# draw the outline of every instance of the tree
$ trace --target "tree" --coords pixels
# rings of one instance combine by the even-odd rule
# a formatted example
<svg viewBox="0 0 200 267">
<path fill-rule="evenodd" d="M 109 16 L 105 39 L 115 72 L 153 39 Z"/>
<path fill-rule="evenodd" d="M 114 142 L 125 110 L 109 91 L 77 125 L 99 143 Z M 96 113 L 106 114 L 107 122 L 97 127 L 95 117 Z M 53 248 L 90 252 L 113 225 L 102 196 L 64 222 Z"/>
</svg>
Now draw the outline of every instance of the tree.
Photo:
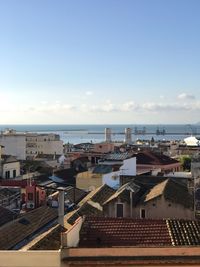
<svg viewBox="0 0 200 267">
<path fill-rule="evenodd" d="M 184 172 L 185 171 L 190 171 L 191 169 L 191 157 L 189 156 L 182 156 L 180 160 L 181 163 L 183 167 Z"/>
</svg>

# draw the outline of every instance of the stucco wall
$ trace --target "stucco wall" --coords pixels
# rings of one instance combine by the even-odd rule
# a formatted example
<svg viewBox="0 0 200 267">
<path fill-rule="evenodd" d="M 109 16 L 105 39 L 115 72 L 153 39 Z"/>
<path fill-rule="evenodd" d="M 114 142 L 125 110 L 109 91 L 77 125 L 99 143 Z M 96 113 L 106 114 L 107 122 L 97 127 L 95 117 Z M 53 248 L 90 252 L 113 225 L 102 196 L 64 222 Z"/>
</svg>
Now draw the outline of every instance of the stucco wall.
<svg viewBox="0 0 200 267">
<path fill-rule="evenodd" d="M 10 155 L 15 156 L 19 159 L 21 160 L 25 160 L 26 158 L 26 136 L 24 135 L 0 135 L 0 145 L 3 145 L 4 147 L 4 154 L 6 155 Z"/>
<path fill-rule="evenodd" d="M 114 150 L 114 144 L 112 143 L 96 143 L 98 144 L 94 144 L 92 151 L 96 152 L 97 153 L 104 153 L 113 152 Z"/>
<path fill-rule="evenodd" d="M 139 205 L 133 209 L 133 217 L 136 218 L 140 218 L 140 215 L 141 209 L 145 209 L 146 217 L 148 219 L 161 219 L 165 218 L 165 219 L 169 218 L 174 219 L 194 219 L 194 213 L 192 210 L 184 208 L 182 205 L 178 204 L 165 200 L 163 196 L 162 197 L 158 197 L 158 198 L 148 202 L 144 205 Z"/>
<path fill-rule="evenodd" d="M 117 217 L 116 214 L 117 214 L 116 209 L 117 211 L 117 203 L 123 203 L 123 207 L 124 217 L 130 217 L 130 205 L 126 202 L 123 201 L 119 198 L 116 199 L 105 205 L 104 204 L 103 211 L 104 215 L 110 217 Z"/>
<path fill-rule="evenodd" d="M 124 160 L 123 162 L 123 166 L 120 167 L 121 175 L 126 175 L 135 176 L 136 174 L 136 157 L 132 157 L 132 158 Z"/>
<path fill-rule="evenodd" d="M 99 174 L 94 174 L 88 171 L 87 172 L 79 173 L 76 178 L 76 187 L 80 189 L 86 190 L 87 191 L 91 189 L 95 189 L 100 186 L 102 185 L 102 176 Z"/>
<path fill-rule="evenodd" d="M 137 164 L 137 167 L 141 168 L 145 168 L 144 169 L 148 167 L 153 170 L 155 169 L 159 169 L 164 172 L 172 172 L 181 171 L 182 169 L 181 163 L 173 163 L 175 164 L 159 165 L 141 164 Z"/>
<path fill-rule="evenodd" d="M 104 174 L 102 178 L 103 184 L 107 184 L 109 186 L 113 188 L 118 187 L 119 187 L 120 183 L 119 179 L 120 175 L 120 171 L 115 171 L 117 172 L 113 172 L 105 174 Z"/>
<path fill-rule="evenodd" d="M 77 247 L 80 239 L 80 235 L 79 233 L 83 222 L 83 218 L 81 217 L 79 217 L 76 221 L 74 225 L 65 233 L 62 236 L 62 238 L 63 242 L 62 242 L 65 247 Z"/>
<path fill-rule="evenodd" d="M 20 163 L 18 162 L 13 162 L 9 163 L 3 164 L 3 178 L 6 178 L 6 172 L 9 171 L 10 171 L 10 178 L 16 178 L 14 177 L 13 176 L 13 171 L 16 170 L 16 176 L 17 178 L 20 174 Z"/>
<path fill-rule="evenodd" d="M 0 251 L 0 266 L 3 267 L 58 267 L 63 266 L 65 265 L 61 265 L 60 256 L 60 252 L 58 251 L 25 251 Z"/>
<path fill-rule="evenodd" d="M 194 219 L 194 213 L 192 210 L 184 208 L 183 206 L 167 201 L 162 197 L 158 197 L 158 198 L 148 202 L 146 205 L 138 205 L 135 207 L 133 207 L 132 214 L 132 218 L 138 219 L 141 218 L 141 209 L 145 209 L 146 219 L 169 219 L 167 218 L 176 219 Z M 122 202 L 119 198 L 115 200 L 105 205 L 104 204 L 103 211 L 105 216 L 112 217 L 116 217 L 116 203 L 121 203 L 121 201 L 124 205 L 124 217 L 130 217 L 130 207 L 128 203 L 126 202 Z"/>
<path fill-rule="evenodd" d="M 197 247 L 186 248 L 174 247 L 159 248 L 125 247 L 118 248 L 83 248 L 67 249 L 62 251 L 61 256 L 63 260 L 66 264 L 66 266 L 82 266 L 86 267 L 97 266 L 113 266 L 117 267 L 126 266 L 146 266 L 144 267 L 153 266 L 166 266 L 170 267 L 181 266 L 185 266 L 190 267 L 195 266 L 199 266 L 200 259 L 199 255 L 200 249 Z M 83 257 L 85 260 L 83 261 Z"/>
<path fill-rule="evenodd" d="M 62 155 L 63 153 L 63 142 L 61 141 L 42 141 L 37 143 L 38 149 L 38 151 L 42 151 L 44 155 L 45 154 L 50 154 L 54 155 L 54 154 L 58 155 Z"/>
</svg>

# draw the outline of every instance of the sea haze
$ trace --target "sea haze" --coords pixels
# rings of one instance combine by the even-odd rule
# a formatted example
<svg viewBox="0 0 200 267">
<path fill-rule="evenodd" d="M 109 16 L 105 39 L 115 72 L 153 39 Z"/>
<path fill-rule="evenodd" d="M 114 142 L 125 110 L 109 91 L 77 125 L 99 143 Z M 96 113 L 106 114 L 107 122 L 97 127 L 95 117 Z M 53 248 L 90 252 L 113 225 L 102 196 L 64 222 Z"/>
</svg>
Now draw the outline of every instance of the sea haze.
<svg viewBox="0 0 200 267">
<path fill-rule="evenodd" d="M 74 125 L 55 125 L 57 124 L 49 125 L 33 125 L 0 125 L 0 130 L 2 131 L 8 128 L 16 130 L 18 132 L 26 132 L 49 133 L 54 133 L 59 134 L 61 139 L 66 143 L 71 143 L 76 144 L 84 142 L 93 142 L 95 143 L 104 141 L 104 130 L 106 127 L 111 128 L 113 141 L 124 141 L 124 130 L 128 127 L 132 129 L 132 137 L 133 141 L 137 139 L 142 139 L 149 140 L 153 137 L 157 140 L 183 140 L 187 136 L 193 135 L 197 136 L 200 135 L 200 124 L 189 124 L 185 125 L 181 124 L 162 124 L 158 125 L 148 124 L 123 124 L 115 125 L 117 124 L 109 125 L 105 124 L 97 125 L 88 125 L 84 124 Z"/>
</svg>

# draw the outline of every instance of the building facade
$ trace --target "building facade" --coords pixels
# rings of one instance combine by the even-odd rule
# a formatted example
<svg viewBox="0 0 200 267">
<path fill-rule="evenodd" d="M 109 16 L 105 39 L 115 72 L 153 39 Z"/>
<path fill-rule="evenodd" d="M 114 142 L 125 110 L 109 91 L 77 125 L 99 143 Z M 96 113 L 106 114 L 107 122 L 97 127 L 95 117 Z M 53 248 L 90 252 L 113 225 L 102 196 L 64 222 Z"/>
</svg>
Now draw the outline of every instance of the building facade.
<svg viewBox="0 0 200 267">
<path fill-rule="evenodd" d="M 61 141 L 59 135 L 54 134 L 50 133 L 51 134 L 25 133 L 17 133 L 13 130 L 9 130 L 9 131 L 2 132 L 0 135 L 0 145 L 4 146 L 4 151 L 5 155 L 11 155 L 16 157 L 21 160 L 26 160 L 27 158 L 32 159 L 38 155 L 38 154 L 57 155 L 62 155 L 63 153 L 63 141 Z"/>
</svg>

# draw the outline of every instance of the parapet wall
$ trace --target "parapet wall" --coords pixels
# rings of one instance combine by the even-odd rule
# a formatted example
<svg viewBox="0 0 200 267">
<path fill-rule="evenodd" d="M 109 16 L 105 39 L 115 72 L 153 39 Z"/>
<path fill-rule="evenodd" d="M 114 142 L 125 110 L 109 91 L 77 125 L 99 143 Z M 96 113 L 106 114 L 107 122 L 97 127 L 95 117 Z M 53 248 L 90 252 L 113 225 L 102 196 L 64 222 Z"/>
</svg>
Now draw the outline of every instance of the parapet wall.
<svg viewBox="0 0 200 267">
<path fill-rule="evenodd" d="M 10 251 L 0 251 L 0 266 L 3 267 L 61 267 L 60 252 L 61 251 Z"/>
</svg>

